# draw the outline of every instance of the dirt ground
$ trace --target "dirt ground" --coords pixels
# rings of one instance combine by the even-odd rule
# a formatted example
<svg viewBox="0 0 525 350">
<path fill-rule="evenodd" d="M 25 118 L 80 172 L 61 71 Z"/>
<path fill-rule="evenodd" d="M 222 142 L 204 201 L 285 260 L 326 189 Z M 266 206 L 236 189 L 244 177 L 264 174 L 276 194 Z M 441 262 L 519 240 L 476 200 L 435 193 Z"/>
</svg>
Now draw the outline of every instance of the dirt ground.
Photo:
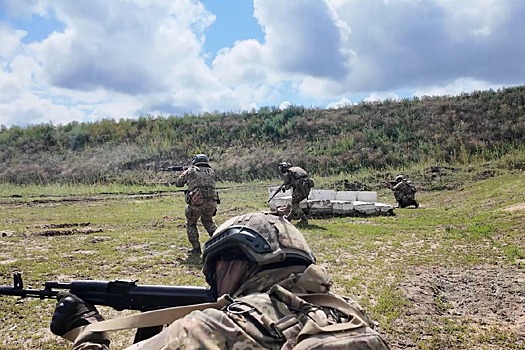
<svg viewBox="0 0 525 350">
<path fill-rule="evenodd" d="M 430 337 L 426 330 L 440 328 L 445 324 L 442 319 L 452 320 L 456 324 L 460 324 L 483 332 L 492 327 L 505 330 L 518 336 L 513 342 L 517 349 L 525 347 L 525 266 L 480 266 L 466 269 L 456 268 L 415 269 L 413 278 L 399 286 L 403 293 L 412 304 L 410 312 L 395 321 L 396 336 L 387 336 L 389 343 L 393 349 L 409 349 L 418 348 L 416 341 Z M 404 337 L 403 334 L 419 334 L 419 339 Z M 447 336 L 447 330 L 443 329 L 441 333 Z"/>
</svg>

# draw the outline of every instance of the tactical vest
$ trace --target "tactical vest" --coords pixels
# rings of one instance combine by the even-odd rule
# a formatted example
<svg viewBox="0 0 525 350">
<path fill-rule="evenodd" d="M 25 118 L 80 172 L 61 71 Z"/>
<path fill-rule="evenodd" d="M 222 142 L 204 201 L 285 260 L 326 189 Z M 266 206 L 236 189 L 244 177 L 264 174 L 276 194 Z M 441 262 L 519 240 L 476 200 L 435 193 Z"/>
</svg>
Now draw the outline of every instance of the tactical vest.
<svg viewBox="0 0 525 350">
<path fill-rule="evenodd" d="M 203 201 L 209 200 L 219 202 L 218 194 L 215 189 L 215 177 L 213 169 L 209 167 L 204 167 L 192 166 L 192 175 L 188 179 L 188 190 L 186 194 L 186 203 L 193 205 L 201 205 Z"/>
<path fill-rule="evenodd" d="M 294 188 L 300 192 L 304 198 L 307 198 L 311 189 L 315 186 L 313 181 L 305 170 L 299 167 L 291 167 L 288 172 L 290 177 L 290 182 Z"/>
</svg>

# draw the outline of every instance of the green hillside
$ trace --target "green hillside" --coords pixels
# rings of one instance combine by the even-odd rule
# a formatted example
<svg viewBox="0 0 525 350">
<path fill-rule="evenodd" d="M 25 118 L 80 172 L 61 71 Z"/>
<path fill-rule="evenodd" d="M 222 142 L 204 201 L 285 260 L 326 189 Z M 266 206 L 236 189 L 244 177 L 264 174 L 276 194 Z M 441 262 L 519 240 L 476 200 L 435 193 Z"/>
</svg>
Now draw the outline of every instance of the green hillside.
<svg viewBox="0 0 525 350">
<path fill-rule="evenodd" d="M 352 173 L 365 170 L 380 172 L 395 169 L 420 169 L 424 166 L 444 165 L 465 166 L 473 163 L 492 162 L 503 168 L 525 169 L 525 86 L 495 91 L 479 91 L 458 96 L 428 97 L 360 104 L 341 109 L 315 109 L 296 106 L 283 110 L 273 107 L 266 107 L 256 111 L 237 113 L 207 113 L 202 115 L 170 116 L 144 116 L 137 119 L 103 120 L 91 123 L 74 122 L 64 125 L 41 124 L 24 127 L 0 127 L 0 181 L 17 184 L 74 183 L 100 184 L 109 182 L 135 184 L 162 182 L 167 175 L 155 170 L 162 166 L 187 164 L 193 155 L 200 152 L 208 154 L 221 179 L 225 181 L 241 181 L 276 178 L 276 163 L 286 158 L 317 176 Z M 507 162 L 500 163 L 504 155 L 511 155 Z"/>
</svg>

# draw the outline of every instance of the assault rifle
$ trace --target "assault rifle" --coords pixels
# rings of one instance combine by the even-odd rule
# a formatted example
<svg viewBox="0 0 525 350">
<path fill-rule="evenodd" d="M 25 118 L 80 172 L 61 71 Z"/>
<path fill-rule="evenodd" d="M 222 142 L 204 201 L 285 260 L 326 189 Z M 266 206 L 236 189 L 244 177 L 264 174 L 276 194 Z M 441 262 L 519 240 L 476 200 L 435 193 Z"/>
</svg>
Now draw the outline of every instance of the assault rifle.
<svg viewBox="0 0 525 350">
<path fill-rule="evenodd" d="M 268 203 L 283 189 L 285 185 L 283 183 L 273 194 L 268 201 Z"/>
<path fill-rule="evenodd" d="M 13 286 L 0 285 L 0 295 L 17 296 L 24 298 L 55 299 L 60 290 L 67 290 L 81 299 L 94 305 L 108 306 L 118 311 L 127 310 L 148 311 L 178 306 L 197 304 L 215 301 L 212 291 L 206 287 L 184 286 L 138 285 L 133 281 L 116 280 L 112 281 L 82 280 L 76 280 L 68 283 L 53 281 L 44 282 L 44 289 L 24 289 L 21 273 L 13 273 Z M 142 328 L 138 329 L 134 339 L 135 343 L 149 338 L 162 330 L 162 326 Z"/>
<path fill-rule="evenodd" d="M 391 181 L 385 181 L 386 186 L 390 189 L 392 189 L 398 182 L 394 180 L 389 180 Z"/>
<path fill-rule="evenodd" d="M 159 170 L 164 171 L 184 171 L 188 169 L 189 167 L 190 166 L 175 165 L 174 166 L 170 166 L 164 167 L 159 168 Z"/>
</svg>

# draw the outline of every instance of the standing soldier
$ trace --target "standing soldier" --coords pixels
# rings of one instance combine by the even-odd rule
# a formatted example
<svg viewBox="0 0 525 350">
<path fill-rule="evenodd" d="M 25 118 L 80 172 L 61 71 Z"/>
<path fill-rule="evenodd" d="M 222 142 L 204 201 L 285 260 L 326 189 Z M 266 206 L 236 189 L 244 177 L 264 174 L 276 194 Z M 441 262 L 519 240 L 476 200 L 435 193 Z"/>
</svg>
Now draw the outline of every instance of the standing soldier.
<svg viewBox="0 0 525 350">
<path fill-rule="evenodd" d="M 395 185 L 391 188 L 394 193 L 395 198 L 398 203 L 398 208 L 404 208 L 408 206 L 413 205 L 418 209 L 419 205 L 415 198 L 416 189 L 412 182 L 408 180 L 404 175 L 398 175 L 395 179 Z"/>
<path fill-rule="evenodd" d="M 301 220 L 297 223 L 306 226 L 308 222 L 305 211 L 300 206 L 300 202 L 308 197 L 311 190 L 314 186 L 314 182 L 305 170 L 297 166 L 293 166 L 288 162 L 281 162 L 279 165 L 279 169 L 283 176 L 283 192 L 291 188 L 293 189 L 292 194 L 291 211 L 285 218 L 289 221 L 298 218 Z"/>
<path fill-rule="evenodd" d="M 179 176 L 175 181 L 176 187 L 182 187 L 187 184 L 188 188 L 186 192 L 185 199 L 188 205 L 185 212 L 186 220 L 186 226 L 188 239 L 192 246 L 191 255 L 201 255 L 201 249 L 197 224 L 199 217 L 202 224 L 211 237 L 216 228 L 216 223 L 212 220 L 216 213 L 219 200 L 218 194 L 215 187 L 215 177 L 213 169 L 210 167 L 208 157 L 204 154 L 197 154 L 192 161 L 192 165 Z"/>
</svg>

